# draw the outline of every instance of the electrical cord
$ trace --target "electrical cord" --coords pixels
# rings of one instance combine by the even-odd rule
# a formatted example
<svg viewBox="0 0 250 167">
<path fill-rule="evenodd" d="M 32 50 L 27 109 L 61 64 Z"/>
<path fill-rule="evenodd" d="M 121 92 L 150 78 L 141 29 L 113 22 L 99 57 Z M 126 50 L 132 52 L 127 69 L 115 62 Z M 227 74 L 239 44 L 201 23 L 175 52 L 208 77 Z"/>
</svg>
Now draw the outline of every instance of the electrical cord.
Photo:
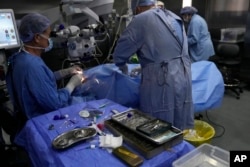
<svg viewBox="0 0 250 167">
<path fill-rule="evenodd" d="M 111 62 L 112 61 L 111 58 L 113 56 L 112 52 L 113 52 L 115 46 L 120 34 L 121 29 L 121 25 L 124 20 L 122 19 L 129 17 L 127 16 L 129 15 L 125 14 L 121 16 L 120 17 L 118 25 L 118 29 L 117 27 L 115 35 L 114 40 L 111 47 L 110 46 L 108 54 L 106 58 L 103 62 L 103 64 L 107 62 Z M 122 8 L 122 14 L 123 12 L 124 8 L 123 10 Z M 125 9 L 127 9 L 126 7 Z"/>
<path fill-rule="evenodd" d="M 61 69 L 65 69 L 64 68 L 66 62 L 70 62 L 70 60 L 66 58 L 66 59 L 63 60 Z M 65 85 L 65 80 L 63 78 L 60 83 L 60 87 L 64 87 Z"/>
<path fill-rule="evenodd" d="M 213 137 L 213 139 L 216 138 L 222 137 L 224 135 L 225 131 L 225 127 L 221 125 L 210 120 L 209 116 L 208 115 L 208 111 L 207 109 L 205 113 L 206 113 L 207 120 L 212 124 L 216 126 L 221 128 L 222 130 L 221 134 L 218 135 Z"/>
<path fill-rule="evenodd" d="M 107 62 L 105 61 L 110 61 L 110 59 L 112 56 L 112 54 L 111 54 L 119 37 L 120 31 L 121 26 L 123 18 L 125 17 L 123 16 L 121 16 L 118 26 L 114 39 L 113 43 L 110 49 L 109 50 L 107 58 L 105 59 L 103 63 Z"/>
</svg>

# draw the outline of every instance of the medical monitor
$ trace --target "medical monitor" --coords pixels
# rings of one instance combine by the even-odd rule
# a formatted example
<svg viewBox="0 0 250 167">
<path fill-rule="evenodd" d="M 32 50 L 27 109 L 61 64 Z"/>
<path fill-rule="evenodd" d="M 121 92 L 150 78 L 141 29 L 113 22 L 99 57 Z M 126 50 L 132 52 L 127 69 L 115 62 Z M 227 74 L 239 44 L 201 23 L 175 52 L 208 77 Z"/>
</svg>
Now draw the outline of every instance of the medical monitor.
<svg viewBox="0 0 250 167">
<path fill-rule="evenodd" d="M 0 9 L 0 50 L 3 49 L 10 49 L 15 48 L 20 46 L 20 41 L 16 24 L 16 22 L 13 10 L 11 9 Z"/>
</svg>

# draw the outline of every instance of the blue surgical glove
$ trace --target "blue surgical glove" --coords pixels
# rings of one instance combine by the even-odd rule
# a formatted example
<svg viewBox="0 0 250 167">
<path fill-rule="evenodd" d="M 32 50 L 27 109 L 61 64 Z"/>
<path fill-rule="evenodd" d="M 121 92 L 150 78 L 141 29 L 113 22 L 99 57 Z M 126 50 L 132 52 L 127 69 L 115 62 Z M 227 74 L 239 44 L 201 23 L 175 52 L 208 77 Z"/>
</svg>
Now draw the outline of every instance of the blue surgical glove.
<svg viewBox="0 0 250 167">
<path fill-rule="evenodd" d="M 75 74 L 81 74 L 82 72 L 82 68 L 81 68 L 78 66 L 72 66 L 72 67 L 65 69 L 64 69 L 54 72 L 54 74 L 56 78 L 56 80 L 59 80 L 64 78 L 69 77 Z"/>
<path fill-rule="evenodd" d="M 123 64 L 125 65 L 119 66 L 119 70 L 124 74 L 128 75 L 128 68 L 127 64 Z"/>
</svg>

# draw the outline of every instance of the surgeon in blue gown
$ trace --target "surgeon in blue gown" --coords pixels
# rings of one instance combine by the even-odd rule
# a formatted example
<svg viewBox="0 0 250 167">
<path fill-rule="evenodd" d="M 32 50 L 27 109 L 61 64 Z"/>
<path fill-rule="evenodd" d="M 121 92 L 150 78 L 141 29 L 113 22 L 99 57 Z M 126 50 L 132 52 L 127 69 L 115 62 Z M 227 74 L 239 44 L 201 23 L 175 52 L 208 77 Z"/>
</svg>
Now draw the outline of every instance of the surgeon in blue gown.
<svg viewBox="0 0 250 167">
<path fill-rule="evenodd" d="M 130 57 L 136 53 L 139 59 L 142 77 L 139 91 L 140 97 L 140 110 L 146 113 L 169 122 L 179 129 L 184 129 L 193 128 L 194 122 L 194 115 L 192 98 L 191 71 L 191 62 L 188 53 L 187 39 L 186 37 L 183 23 L 180 17 L 168 10 L 156 7 L 154 0 L 132 0 L 131 3 L 132 9 L 135 16 L 127 27 L 120 36 L 113 54 L 113 58 L 115 63 L 124 74 L 127 74 L 127 63 Z"/>
<path fill-rule="evenodd" d="M 187 34 L 188 42 L 189 52 L 192 62 L 195 62 L 205 60 L 209 60 L 209 57 L 213 56 L 215 53 L 213 45 L 206 21 L 202 17 L 197 14 L 198 10 L 196 8 L 191 6 L 188 6 L 181 9 L 180 13 L 183 19 L 187 24 Z"/>
<path fill-rule="evenodd" d="M 41 54 L 48 51 L 52 48 L 53 44 L 50 38 L 50 21 L 45 16 L 35 13 L 26 15 L 22 19 L 19 28 L 19 36 L 23 43 L 23 44 L 19 51 L 11 56 L 8 61 L 8 69 L 6 78 L 8 91 L 11 99 L 14 105 L 19 111 L 23 112 L 27 119 L 67 106 L 69 102 L 72 92 L 76 86 L 80 85 L 85 80 L 81 73 L 82 69 L 78 67 L 71 67 L 67 69 L 63 69 L 59 71 L 53 72 L 49 69 L 41 58 Z M 56 80 L 61 79 L 67 77 L 71 77 L 65 88 L 57 89 L 57 85 Z"/>
</svg>

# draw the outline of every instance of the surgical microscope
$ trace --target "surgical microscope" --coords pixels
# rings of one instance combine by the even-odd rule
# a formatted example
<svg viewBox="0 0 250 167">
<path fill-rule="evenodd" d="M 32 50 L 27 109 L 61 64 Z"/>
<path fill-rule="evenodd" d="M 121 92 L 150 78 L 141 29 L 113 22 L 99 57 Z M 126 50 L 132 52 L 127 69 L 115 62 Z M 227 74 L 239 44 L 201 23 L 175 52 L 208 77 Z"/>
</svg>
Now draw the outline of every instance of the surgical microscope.
<svg viewBox="0 0 250 167">
<path fill-rule="evenodd" d="M 103 53 L 99 46 L 106 42 L 110 44 L 108 52 L 105 60 L 110 59 L 117 37 L 121 31 L 121 25 L 125 20 L 126 26 L 131 19 L 132 15 L 130 8 L 130 0 L 126 0 L 128 12 L 120 16 L 113 7 L 114 0 L 61 0 L 60 7 L 61 18 L 59 19 L 62 24 L 55 25 L 52 35 L 56 38 L 66 41 L 67 53 L 68 51 L 67 60 L 72 64 L 82 64 L 90 60 L 95 60 L 99 64 L 104 63 L 105 61 L 100 63 L 99 58 L 103 56 Z"/>
<path fill-rule="evenodd" d="M 102 56 L 102 51 L 98 47 L 98 43 L 105 42 L 109 38 L 109 34 L 108 29 L 113 28 L 112 21 L 114 20 L 113 16 L 117 17 L 116 16 L 116 12 L 113 8 L 113 4 L 114 0 L 62 0 L 60 6 L 61 17 L 60 20 L 61 24 L 56 24 L 51 34 L 51 36 L 58 40 L 59 39 L 66 41 L 66 45 L 68 53 L 67 60 L 72 64 L 81 64 L 84 62 L 95 59 L 98 64 L 100 64 L 98 57 Z M 107 20 L 103 19 L 99 16 L 108 14 Z"/>
</svg>

